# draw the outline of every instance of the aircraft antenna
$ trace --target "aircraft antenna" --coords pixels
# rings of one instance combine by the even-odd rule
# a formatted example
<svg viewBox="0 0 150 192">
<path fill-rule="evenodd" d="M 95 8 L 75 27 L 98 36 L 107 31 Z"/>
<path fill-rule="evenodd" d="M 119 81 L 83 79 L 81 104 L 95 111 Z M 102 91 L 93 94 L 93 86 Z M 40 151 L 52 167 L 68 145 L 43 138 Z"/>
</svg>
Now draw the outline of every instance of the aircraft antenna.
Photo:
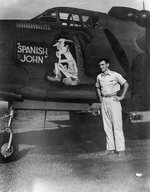
<svg viewBox="0 0 150 192">
<path fill-rule="evenodd" d="M 143 10 L 145 10 L 145 4 L 144 0 L 143 1 Z"/>
</svg>

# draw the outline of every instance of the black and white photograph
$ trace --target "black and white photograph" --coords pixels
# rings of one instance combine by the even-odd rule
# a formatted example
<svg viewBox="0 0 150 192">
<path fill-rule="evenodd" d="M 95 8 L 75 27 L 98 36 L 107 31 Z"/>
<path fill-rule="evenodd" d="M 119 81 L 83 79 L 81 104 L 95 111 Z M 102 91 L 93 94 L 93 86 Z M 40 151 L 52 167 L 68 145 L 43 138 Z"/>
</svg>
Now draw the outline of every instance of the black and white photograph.
<svg viewBox="0 0 150 192">
<path fill-rule="evenodd" d="M 150 187 L 150 0 L 144 0 L 43 0 L 0 0 L 0 192 L 130 192 L 150 192 Z"/>
</svg>

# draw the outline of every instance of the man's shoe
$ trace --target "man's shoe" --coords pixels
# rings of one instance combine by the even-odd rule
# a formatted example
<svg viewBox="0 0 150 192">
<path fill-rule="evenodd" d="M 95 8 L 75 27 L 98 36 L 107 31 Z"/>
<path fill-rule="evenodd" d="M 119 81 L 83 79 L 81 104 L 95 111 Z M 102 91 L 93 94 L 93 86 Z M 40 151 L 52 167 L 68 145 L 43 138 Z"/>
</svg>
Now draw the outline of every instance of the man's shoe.
<svg viewBox="0 0 150 192">
<path fill-rule="evenodd" d="M 119 151 L 118 154 L 119 159 L 120 158 L 125 157 L 125 151 Z"/>
<path fill-rule="evenodd" d="M 105 156 L 114 155 L 115 153 L 115 151 L 113 150 L 107 150 L 100 152 L 100 155 Z"/>
</svg>

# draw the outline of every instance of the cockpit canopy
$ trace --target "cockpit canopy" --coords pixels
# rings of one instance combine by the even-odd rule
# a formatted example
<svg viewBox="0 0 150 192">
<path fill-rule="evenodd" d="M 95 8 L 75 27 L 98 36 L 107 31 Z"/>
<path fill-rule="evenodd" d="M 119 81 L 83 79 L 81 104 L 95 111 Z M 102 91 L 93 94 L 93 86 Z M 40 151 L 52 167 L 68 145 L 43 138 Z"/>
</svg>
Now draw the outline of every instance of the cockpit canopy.
<svg viewBox="0 0 150 192">
<path fill-rule="evenodd" d="M 37 21 L 48 22 L 65 26 L 81 27 L 94 28 L 98 28 L 99 13 L 97 12 L 84 10 L 82 9 L 73 8 L 63 7 L 58 7 L 54 8 L 47 10 L 41 14 L 33 18 L 32 20 Z"/>
</svg>

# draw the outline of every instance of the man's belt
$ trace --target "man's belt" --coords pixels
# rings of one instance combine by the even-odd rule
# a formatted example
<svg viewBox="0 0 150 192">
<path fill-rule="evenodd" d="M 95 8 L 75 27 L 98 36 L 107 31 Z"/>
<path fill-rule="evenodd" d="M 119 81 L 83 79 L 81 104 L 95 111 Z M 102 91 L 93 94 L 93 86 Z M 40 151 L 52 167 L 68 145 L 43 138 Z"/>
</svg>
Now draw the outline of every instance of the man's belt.
<svg viewBox="0 0 150 192">
<path fill-rule="evenodd" d="M 117 94 L 115 93 L 111 94 L 102 94 L 102 98 L 103 97 L 107 98 L 117 96 Z"/>
</svg>

